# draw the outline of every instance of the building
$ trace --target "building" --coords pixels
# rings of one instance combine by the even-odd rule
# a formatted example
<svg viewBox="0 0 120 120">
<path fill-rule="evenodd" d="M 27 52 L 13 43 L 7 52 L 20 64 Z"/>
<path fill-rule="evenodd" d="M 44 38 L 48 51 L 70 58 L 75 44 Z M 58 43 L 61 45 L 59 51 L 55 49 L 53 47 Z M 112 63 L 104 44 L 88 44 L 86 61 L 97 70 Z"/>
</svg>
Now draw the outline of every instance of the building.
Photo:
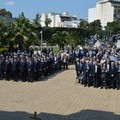
<svg viewBox="0 0 120 120">
<path fill-rule="evenodd" d="M 68 12 L 63 12 L 65 13 L 50 13 L 46 14 L 46 13 L 41 14 L 41 26 L 43 27 L 47 26 L 45 24 L 46 18 L 49 18 L 51 20 L 51 24 L 50 22 L 49 27 L 64 27 L 73 28 L 77 28 L 79 26 L 79 22 L 80 22 L 77 18 L 76 16 L 70 16 Z"/>
<path fill-rule="evenodd" d="M 94 8 L 90 8 L 88 11 L 88 21 L 89 23 L 94 21 L 95 20 L 99 19 L 100 21 L 101 19 L 101 24 L 104 31 L 105 27 L 105 25 L 106 27 L 108 22 L 112 22 L 115 21 L 120 20 L 120 0 L 98 0 L 96 3 L 96 7 Z"/>
<path fill-rule="evenodd" d="M 5 23 L 9 23 L 15 21 L 15 18 L 13 18 L 5 16 L 0 15 L 0 19 L 4 21 Z"/>
</svg>

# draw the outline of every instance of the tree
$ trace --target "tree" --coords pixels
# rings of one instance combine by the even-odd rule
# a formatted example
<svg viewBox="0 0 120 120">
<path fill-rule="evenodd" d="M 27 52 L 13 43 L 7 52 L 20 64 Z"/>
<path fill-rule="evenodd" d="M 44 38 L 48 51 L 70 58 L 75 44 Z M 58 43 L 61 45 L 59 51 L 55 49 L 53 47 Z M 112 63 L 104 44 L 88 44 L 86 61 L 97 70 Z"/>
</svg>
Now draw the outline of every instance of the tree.
<svg viewBox="0 0 120 120">
<path fill-rule="evenodd" d="M 37 32 L 34 32 L 31 26 L 31 24 L 29 20 L 30 19 L 25 18 L 24 16 L 20 15 L 17 19 L 8 26 L 8 31 L 4 34 L 6 34 L 6 38 L 8 38 L 10 42 L 10 45 L 12 48 L 9 49 L 13 49 L 12 45 L 13 47 L 13 45 L 17 45 L 21 46 L 21 45 L 23 46 L 24 45 L 27 49 L 30 45 L 39 44 L 39 38 L 38 34 L 35 33 Z"/>
<path fill-rule="evenodd" d="M 99 34 L 100 31 L 102 31 L 101 21 L 100 20 L 96 20 L 92 22 L 89 24 L 89 29 L 94 30 L 94 34 Z"/>
<path fill-rule="evenodd" d="M 47 28 L 52 21 L 50 18 L 46 18 L 45 23 L 45 25 Z"/>
<path fill-rule="evenodd" d="M 68 43 L 71 47 L 72 50 L 74 50 L 74 49 L 78 44 L 80 40 L 80 39 L 77 33 L 75 32 L 77 31 L 71 31 L 69 32 L 68 33 L 68 38 L 67 36 Z"/>
<path fill-rule="evenodd" d="M 106 27 L 105 28 L 107 32 L 108 30 L 109 34 L 111 30 L 113 32 L 111 33 L 116 33 L 120 31 L 120 21 L 115 21 L 113 22 L 108 22 Z"/>
<path fill-rule="evenodd" d="M 0 19 L 0 47 L 3 47 L 1 46 L 5 44 L 5 37 L 4 32 L 6 31 L 6 27 L 4 21 Z"/>
<path fill-rule="evenodd" d="M 40 21 L 41 16 L 40 15 L 38 12 L 35 17 L 35 19 L 33 19 L 32 26 L 36 29 L 38 30 L 41 26 Z"/>
<path fill-rule="evenodd" d="M 88 21 L 86 20 L 81 20 L 80 25 L 79 25 L 81 29 L 88 29 L 89 25 Z"/>
<path fill-rule="evenodd" d="M 69 34 L 65 31 L 57 31 L 57 32 L 53 34 L 51 40 L 48 42 L 51 43 L 53 45 L 54 44 L 58 44 L 58 45 L 60 49 L 61 51 L 61 49 L 64 50 L 64 46 L 68 44 L 67 39 L 67 35 Z"/>
</svg>

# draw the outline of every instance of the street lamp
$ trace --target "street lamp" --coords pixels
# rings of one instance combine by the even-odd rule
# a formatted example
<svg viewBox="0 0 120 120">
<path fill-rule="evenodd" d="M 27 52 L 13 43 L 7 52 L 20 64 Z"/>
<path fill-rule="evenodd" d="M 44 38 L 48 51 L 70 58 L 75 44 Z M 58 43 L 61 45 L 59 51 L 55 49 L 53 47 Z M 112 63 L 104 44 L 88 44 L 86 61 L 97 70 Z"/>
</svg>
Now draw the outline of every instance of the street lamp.
<svg viewBox="0 0 120 120">
<path fill-rule="evenodd" d="M 42 47 L 43 35 L 43 31 L 42 30 L 40 31 L 41 37 L 41 50 L 42 52 Z"/>
</svg>

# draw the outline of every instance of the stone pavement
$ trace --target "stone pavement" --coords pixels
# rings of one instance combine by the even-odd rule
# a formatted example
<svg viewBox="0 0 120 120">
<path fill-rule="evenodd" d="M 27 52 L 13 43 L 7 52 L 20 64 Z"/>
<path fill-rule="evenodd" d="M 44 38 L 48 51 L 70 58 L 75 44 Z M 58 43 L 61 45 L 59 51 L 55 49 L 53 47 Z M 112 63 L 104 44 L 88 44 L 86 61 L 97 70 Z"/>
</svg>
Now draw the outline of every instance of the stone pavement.
<svg viewBox="0 0 120 120">
<path fill-rule="evenodd" d="M 0 120 L 33 120 L 29 117 L 32 116 L 35 110 L 38 114 L 38 117 L 42 119 L 43 120 L 120 120 L 120 90 L 116 91 L 118 90 L 108 89 L 109 90 L 104 89 L 89 87 L 91 88 L 85 87 L 84 87 L 80 84 L 75 84 L 75 75 L 74 66 L 70 66 L 69 70 L 67 70 L 63 72 L 55 74 L 49 77 L 48 79 L 37 82 L 32 83 L 24 82 L 3 81 L 0 81 Z"/>
</svg>

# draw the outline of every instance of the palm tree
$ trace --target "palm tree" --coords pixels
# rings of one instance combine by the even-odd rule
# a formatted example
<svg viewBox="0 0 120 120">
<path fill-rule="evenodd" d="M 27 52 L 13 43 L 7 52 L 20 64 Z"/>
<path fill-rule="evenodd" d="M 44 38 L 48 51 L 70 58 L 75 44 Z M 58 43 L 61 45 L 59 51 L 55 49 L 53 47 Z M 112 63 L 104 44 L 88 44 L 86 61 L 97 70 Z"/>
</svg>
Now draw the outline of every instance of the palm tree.
<svg viewBox="0 0 120 120">
<path fill-rule="evenodd" d="M 4 21 L 0 19 L 0 47 L 3 47 L 1 46 L 5 44 L 5 37 L 4 32 L 6 31 L 6 27 Z"/>
<path fill-rule="evenodd" d="M 72 50 L 74 50 L 74 48 L 78 45 L 79 39 L 80 41 L 78 34 L 77 35 L 76 31 L 70 31 L 69 33 L 68 31 L 68 36 L 67 41 L 68 39 L 68 44 L 70 45 Z"/>
<path fill-rule="evenodd" d="M 80 28 L 83 29 L 88 29 L 89 25 L 88 21 L 86 20 L 81 20 L 80 24 Z"/>
<path fill-rule="evenodd" d="M 37 13 L 35 19 L 34 18 L 32 24 L 35 29 L 38 30 L 39 30 L 41 26 L 40 21 L 40 19 L 41 17 L 39 13 Z"/>
<path fill-rule="evenodd" d="M 23 45 L 27 48 L 31 45 L 36 44 L 34 45 L 39 44 L 39 38 L 37 34 L 37 32 L 36 34 L 32 28 L 32 26 L 29 20 L 30 19 L 28 19 L 23 16 L 19 16 L 17 19 L 8 26 L 8 31 L 6 33 L 6 37 L 9 38 L 10 42 L 10 44 L 19 45 Z"/>
<path fill-rule="evenodd" d="M 67 45 L 67 32 L 65 31 L 57 31 L 57 32 L 53 34 L 51 40 L 49 42 L 52 44 L 58 44 L 58 45 L 60 49 L 61 51 L 61 49 L 64 50 L 64 46 Z"/>
<path fill-rule="evenodd" d="M 45 23 L 45 24 L 47 28 L 52 21 L 50 18 L 46 18 Z"/>
</svg>

